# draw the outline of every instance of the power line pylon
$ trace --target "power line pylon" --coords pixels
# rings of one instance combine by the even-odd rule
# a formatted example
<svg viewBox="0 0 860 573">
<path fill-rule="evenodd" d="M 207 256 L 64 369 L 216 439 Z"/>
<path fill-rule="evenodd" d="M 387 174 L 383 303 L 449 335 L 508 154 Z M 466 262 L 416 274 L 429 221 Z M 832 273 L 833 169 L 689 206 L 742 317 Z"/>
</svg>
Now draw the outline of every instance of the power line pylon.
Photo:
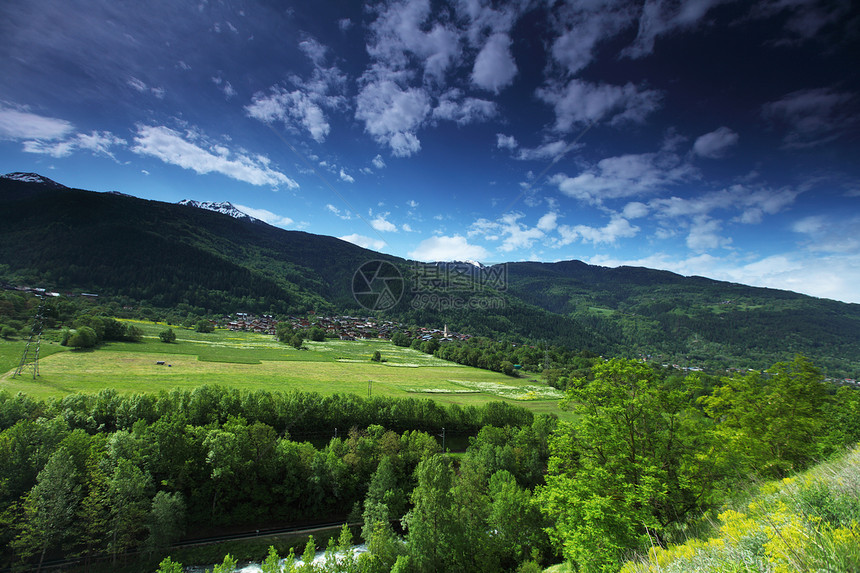
<svg viewBox="0 0 860 573">
<path fill-rule="evenodd" d="M 13 378 L 21 375 L 25 369 L 32 368 L 34 381 L 39 374 L 39 356 L 43 326 L 44 296 L 39 295 L 40 301 L 35 314 L 29 337 L 26 344 L 19 364 L 12 376 Z"/>
</svg>

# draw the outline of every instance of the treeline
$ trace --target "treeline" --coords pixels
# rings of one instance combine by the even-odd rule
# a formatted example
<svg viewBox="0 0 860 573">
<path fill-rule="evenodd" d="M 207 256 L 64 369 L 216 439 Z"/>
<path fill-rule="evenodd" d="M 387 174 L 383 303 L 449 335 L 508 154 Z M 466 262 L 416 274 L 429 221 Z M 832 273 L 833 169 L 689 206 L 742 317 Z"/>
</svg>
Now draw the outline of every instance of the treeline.
<svg viewBox="0 0 860 573">
<path fill-rule="evenodd" d="M 464 342 L 456 341 L 448 341 L 441 343 L 436 339 L 426 340 L 412 339 L 401 333 L 395 332 L 391 339 L 394 344 L 401 346 L 407 346 L 455 363 L 503 373 L 513 377 L 520 372 L 537 374 L 542 372 L 551 386 L 564 389 L 570 376 L 587 376 L 592 365 L 599 357 L 587 350 L 576 352 L 563 347 L 540 344 L 522 344 L 479 337 L 471 338 Z"/>
<path fill-rule="evenodd" d="M 860 441 L 860 391 L 846 386 L 834 391 L 825 384 L 820 372 L 803 356 L 789 362 L 777 363 L 765 373 L 756 372 L 723 378 L 712 390 L 704 387 L 699 374 L 681 377 L 638 361 L 615 359 L 593 365 L 591 380 L 572 379 L 563 404 L 576 414 L 571 422 L 561 422 L 539 417 L 528 428 L 484 428 L 472 441 L 465 455 L 456 458 L 429 450 L 408 479 L 396 457 L 383 456 L 372 475 L 363 501 L 364 535 L 370 552 L 334 565 L 277 565 L 272 553 L 263 571 L 333 572 L 536 571 L 562 557 L 576 570 L 587 573 L 616 571 L 636 553 L 685 541 L 699 520 L 745 490 L 752 480 L 785 478 Z M 750 554 L 763 554 L 769 537 L 747 539 Z M 833 519 L 840 520 L 841 509 L 822 499 L 815 503 Z M 391 526 L 399 517 L 403 532 Z"/>
<path fill-rule="evenodd" d="M 546 443 L 554 421 L 499 402 L 476 408 L 444 408 L 431 401 L 301 393 L 248 392 L 205 386 L 192 390 L 122 396 L 108 389 L 94 395 L 72 395 L 56 400 L 41 401 L 0 392 L 0 540 L 3 564 L 38 563 L 47 555 L 91 557 L 140 550 L 157 554 L 180 536 L 188 524 L 257 528 L 264 524 L 290 522 L 335 516 L 346 519 L 346 511 L 360 517 L 364 498 L 382 460 L 394 472 L 405 496 L 414 486 L 414 471 L 421 460 L 440 451 L 440 431 L 478 435 L 482 456 L 494 459 L 493 448 L 516 448 L 517 455 L 501 454 L 508 469 L 526 483 L 537 483 L 545 466 Z M 491 426 L 524 428 L 541 434 L 522 442 L 487 434 Z"/>
</svg>

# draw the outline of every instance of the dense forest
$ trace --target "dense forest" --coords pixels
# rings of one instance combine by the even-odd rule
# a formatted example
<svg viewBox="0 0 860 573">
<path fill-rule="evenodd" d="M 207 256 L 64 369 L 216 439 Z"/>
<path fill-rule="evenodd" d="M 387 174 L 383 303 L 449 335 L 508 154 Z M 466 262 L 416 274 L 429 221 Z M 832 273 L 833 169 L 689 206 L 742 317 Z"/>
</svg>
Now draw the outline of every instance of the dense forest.
<svg viewBox="0 0 860 573">
<path fill-rule="evenodd" d="M 860 350 L 860 305 L 814 298 L 785 291 L 751 287 L 641 268 L 604 268 L 573 261 L 554 263 L 510 263 L 482 269 L 447 263 L 425 265 L 370 251 L 337 239 L 249 222 L 193 207 L 0 178 L 0 201 L 7 219 L 0 232 L 0 282 L 66 292 L 92 292 L 116 306 L 108 315 L 167 318 L 181 324 L 191 315 L 199 317 L 238 312 L 280 315 L 333 314 L 374 315 L 414 325 L 441 327 L 513 343 L 544 343 L 607 356 L 652 357 L 663 362 L 721 370 L 732 367 L 761 369 L 802 352 L 833 377 L 856 377 Z M 352 295 L 352 280 L 359 265 L 370 260 L 388 261 L 400 271 L 407 287 L 398 304 L 380 313 L 361 307 Z"/>
<path fill-rule="evenodd" d="M 698 374 L 683 376 L 633 360 L 611 359 L 594 364 L 591 379 L 572 379 L 563 402 L 575 415 L 569 423 L 497 403 L 481 408 L 442 408 L 432 402 L 292 393 L 249 392 L 206 386 L 194 390 L 120 396 L 111 391 L 44 401 L 0 393 L 0 493 L 3 559 L 7 565 L 37 565 L 48 556 L 79 556 L 85 560 L 105 555 L 121 566 L 130 551 L 141 551 L 156 563 L 169 553 L 170 544 L 201 523 L 259 528 L 265 524 L 322 517 L 359 520 L 370 551 L 352 562 L 353 571 L 529 571 L 564 558 L 582 571 L 615 571 L 635 552 L 682 541 L 690 524 L 743 490 L 752 479 L 784 478 L 860 440 L 860 392 L 851 387 L 831 388 L 809 360 L 799 357 L 767 370 L 721 378 L 713 389 L 706 388 Z M 464 454 L 441 451 L 438 433 L 443 426 L 472 435 Z"/>
</svg>

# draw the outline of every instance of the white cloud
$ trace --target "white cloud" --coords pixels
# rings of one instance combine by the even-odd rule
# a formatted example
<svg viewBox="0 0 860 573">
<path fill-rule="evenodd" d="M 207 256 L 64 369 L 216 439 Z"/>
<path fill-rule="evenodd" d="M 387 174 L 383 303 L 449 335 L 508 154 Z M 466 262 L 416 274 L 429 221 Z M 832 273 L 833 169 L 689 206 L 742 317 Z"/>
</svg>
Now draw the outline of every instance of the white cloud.
<svg viewBox="0 0 860 573">
<path fill-rule="evenodd" d="M 560 237 L 555 246 L 564 246 L 578 240 L 595 244 L 615 244 L 619 238 L 630 238 L 635 236 L 640 228 L 632 225 L 624 218 L 615 213 L 604 227 L 593 227 L 585 225 L 577 225 L 573 226 L 563 225 L 557 227 Z"/>
<path fill-rule="evenodd" d="M 465 96 L 460 89 L 447 89 L 447 77 L 452 70 L 465 67 L 464 41 L 480 52 L 472 68 L 473 82 L 477 85 L 495 91 L 507 85 L 515 72 L 506 41 L 508 31 L 515 21 L 513 11 L 507 8 L 498 11 L 474 2 L 454 4 L 455 14 L 426 0 L 404 0 L 379 5 L 368 10 L 377 16 L 370 26 L 371 36 L 366 48 L 372 62 L 360 79 L 355 118 L 364 123 L 365 130 L 379 144 L 388 146 L 395 157 L 408 157 L 422 150 L 418 131 L 441 120 L 452 121 L 461 126 L 489 119 L 498 113 L 496 104 L 489 100 Z"/>
<path fill-rule="evenodd" d="M 382 232 L 397 232 L 397 226 L 386 219 L 386 217 L 391 213 L 384 213 L 378 215 L 370 221 L 371 226 L 376 230 Z"/>
<path fill-rule="evenodd" d="M 494 33 L 488 40 L 479 53 L 475 61 L 471 77 L 473 83 L 483 89 L 497 93 L 512 83 L 517 71 L 517 67 L 510 50 L 511 39 L 506 33 Z"/>
<path fill-rule="evenodd" d="M 311 77 L 305 80 L 295 75 L 289 77 L 289 82 L 295 89 L 288 89 L 278 85 L 272 86 L 267 94 L 259 92 L 253 96 L 252 103 L 244 107 L 248 116 L 267 123 L 280 120 L 289 128 L 298 130 L 299 126 L 308 132 L 315 141 L 322 143 L 330 133 L 331 127 L 326 116 L 325 109 L 334 110 L 345 107 L 347 101 L 344 95 L 347 79 L 337 66 L 325 67 L 324 64 L 327 48 L 313 39 L 307 39 L 299 43 L 299 47 L 313 63 L 314 67 Z"/>
<path fill-rule="evenodd" d="M 163 87 L 154 87 L 150 88 L 146 83 L 137 78 L 132 76 L 127 80 L 126 84 L 139 93 L 151 93 L 159 99 L 163 99 L 166 93 Z"/>
<path fill-rule="evenodd" d="M 763 117 L 785 126 L 786 133 L 783 139 L 783 146 L 790 149 L 801 149 L 824 144 L 832 141 L 847 133 L 860 122 L 860 118 L 850 110 L 849 105 L 855 98 L 852 94 L 827 88 L 796 91 L 777 101 L 763 105 Z"/>
<path fill-rule="evenodd" d="M 542 231 L 547 232 L 551 231 L 556 228 L 557 224 L 558 214 L 555 212 L 549 212 L 542 216 L 539 220 L 536 227 Z"/>
<path fill-rule="evenodd" d="M 792 230 L 799 233 L 809 234 L 811 235 L 819 232 L 825 228 L 826 217 L 818 215 L 816 216 L 809 216 L 795 222 L 792 226 Z"/>
<path fill-rule="evenodd" d="M 127 141 L 115 136 L 111 133 L 106 131 L 100 132 L 94 131 L 89 134 L 80 133 L 64 141 L 56 142 L 48 142 L 41 140 L 32 140 L 23 142 L 23 151 L 32 153 L 45 154 L 58 158 L 65 157 L 77 150 L 87 150 L 96 155 L 104 155 L 112 159 L 116 159 L 110 148 L 114 146 L 127 146 Z"/>
<path fill-rule="evenodd" d="M 268 185 L 275 186 L 284 185 L 292 189 L 299 187 L 298 183 L 284 174 L 269 167 L 270 161 L 267 157 L 259 155 L 252 157 L 242 153 L 234 153 L 221 146 L 210 145 L 208 150 L 183 138 L 181 134 L 167 127 L 138 125 L 132 151 L 138 154 L 156 157 L 166 163 L 192 170 L 199 174 L 218 173 L 234 179 L 255 185 Z"/>
<path fill-rule="evenodd" d="M 411 208 L 409 209 L 414 209 L 418 207 L 419 205 L 419 203 L 417 201 L 413 200 L 408 200 L 406 204 Z"/>
<path fill-rule="evenodd" d="M 860 236 L 857 232 L 860 227 L 860 216 L 839 219 L 822 215 L 813 215 L 798 220 L 792 226 L 793 231 L 805 236 L 804 249 L 809 252 L 814 253 L 855 254 L 860 253 Z"/>
<path fill-rule="evenodd" d="M 661 96 L 658 91 L 639 88 L 631 83 L 621 86 L 606 84 L 597 84 L 578 79 L 572 79 L 565 85 L 558 83 L 552 83 L 536 91 L 539 99 L 553 106 L 556 117 L 555 127 L 558 131 L 567 132 L 577 126 L 608 118 L 611 124 L 616 125 L 626 122 L 641 123 L 651 113 L 659 108 Z"/>
<path fill-rule="evenodd" d="M 535 148 L 521 148 L 517 154 L 515 159 L 524 160 L 537 160 L 541 161 L 548 160 L 555 160 L 568 151 L 568 144 L 563 140 L 555 140 L 543 144 Z"/>
<path fill-rule="evenodd" d="M 640 202 L 630 202 L 623 207 L 622 215 L 627 219 L 634 219 L 647 216 L 650 210 L 647 205 Z"/>
<path fill-rule="evenodd" d="M 401 225 L 401 229 L 405 232 L 414 232 L 414 231 L 411 226 L 407 223 L 405 223 Z"/>
<path fill-rule="evenodd" d="M 566 195 L 586 202 L 598 204 L 605 200 L 647 194 L 663 190 L 684 181 L 695 178 L 697 174 L 694 168 L 673 153 L 660 152 L 656 153 L 634 154 L 606 158 L 574 178 L 562 173 L 551 177 L 550 182 L 558 186 L 560 191 Z"/>
<path fill-rule="evenodd" d="M 220 76 L 216 76 L 211 78 L 214 84 L 219 87 L 224 94 L 227 99 L 231 99 L 237 93 L 229 81 L 225 81 Z"/>
<path fill-rule="evenodd" d="M 420 59 L 426 82 L 440 82 L 449 68 L 456 62 L 460 55 L 461 49 L 459 34 L 453 26 L 442 21 L 430 22 L 431 6 L 428 0 L 406 0 L 401 2 L 392 2 L 380 10 L 378 18 L 371 24 L 372 39 L 367 48 L 368 53 L 377 61 L 384 62 L 393 69 L 404 69 L 411 57 Z"/>
<path fill-rule="evenodd" d="M 346 220 L 350 220 L 352 217 L 350 212 L 348 211 L 341 212 L 341 210 L 331 204 L 327 204 L 326 209 L 340 218 Z"/>
<path fill-rule="evenodd" d="M 313 38 L 309 38 L 302 41 L 298 44 L 299 49 L 312 61 L 315 66 L 320 67 L 324 64 L 328 48 Z"/>
<path fill-rule="evenodd" d="M 592 62 L 595 57 L 597 45 L 601 42 L 609 39 L 633 23 L 635 13 L 625 2 L 608 1 L 570 2 L 560 7 L 559 22 L 561 29 L 560 33 L 553 43 L 552 52 L 554 59 L 565 67 L 569 74 L 576 74 Z"/>
<path fill-rule="evenodd" d="M 354 183 L 355 179 L 351 176 L 348 174 L 341 168 L 339 172 L 339 176 L 340 180 L 341 180 L 348 183 Z"/>
<path fill-rule="evenodd" d="M 653 52 L 655 42 L 658 37 L 669 34 L 677 30 L 694 28 L 705 16 L 712 7 L 730 0 L 688 0 L 684 2 L 668 2 L 664 0 L 646 0 L 639 21 L 639 27 L 637 36 L 633 44 L 624 51 L 625 55 L 635 58 L 647 56 Z"/>
<path fill-rule="evenodd" d="M 435 236 L 424 240 L 408 255 L 414 259 L 426 262 L 460 260 L 486 260 L 490 253 L 482 246 L 469 244 L 465 237 L 458 235 L 452 236 Z"/>
<path fill-rule="evenodd" d="M 338 237 L 340 239 L 351 243 L 361 247 L 378 251 L 385 247 L 386 245 L 385 241 L 375 239 L 354 233 L 349 235 Z"/>
<path fill-rule="evenodd" d="M 70 140 L 58 142 L 48 142 L 37 140 L 23 142 L 23 151 L 30 153 L 49 155 L 56 158 L 68 157 L 75 149 L 75 144 L 74 140 Z"/>
<path fill-rule="evenodd" d="M 497 112 L 496 105 L 492 102 L 475 98 L 463 98 L 461 90 L 451 89 L 442 95 L 436 108 L 432 112 L 433 118 L 454 121 L 460 126 L 492 118 Z"/>
<path fill-rule="evenodd" d="M 687 246 L 692 250 L 701 252 L 703 251 L 726 247 L 732 242 L 730 238 L 723 237 L 720 233 L 722 229 L 722 225 L 720 221 L 715 219 L 711 219 L 705 216 L 700 216 L 695 218 L 691 226 L 686 241 Z"/>
<path fill-rule="evenodd" d="M 557 215 L 553 211 L 542 216 L 535 227 L 531 227 L 519 221 L 524 217 L 523 213 L 512 212 L 504 215 L 494 222 L 481 217 L 469 226 L 468 237 L 483 236 L 485 240 L 494 241 L 503 239 L 497 250 L 504 252 L 511 252 L 518 249 L 529 249 L 536 241 L 546 238 L 546 233 L 555 228 Z"/>
<path fill-rule="evenodd" d="M 25 108 L 13 109 L 5 107 L 0 103 L 0 139 L 17 140 L 21 139 L 54 140 L 61 139 L 73 131 L 74 127 L 70 122 L 64 120 L 42 116 L 28 112 Z"/>
<path fill-rule="evenodd" d="M 517 142 L 514 136 L 505 135 L 500 133 L 496 133 L 497 141 L 497 148 L 502 149 L 506 149 L 513 150 L 517 148 Z"/>
<path fill-rule="evenodd" d="M 250 216 L 265 222 L 271 225 L 285 228 L 291 226 L 294 222 L 291 218 L 279 215 L 265 209 L 259 209 L 238 204 L 234 204 L 236 208 Z"/>
<path fill-rule="evenodd" d="M 131 87 L 137 91 L 142 93 L 147 91 L 148 89 L 147 85 L 142 81 L 134 77 L 130 77 L 126 83 Z"/>
<path fill-rule="evenodd" d="M 391 80 L 376 80 L 365 84 L 358 94 L 356 102 L 356 118 L 365 123 L 365 129 L 378 143 L 388 145 L 396 157 L 407 157 L 418 152 L 421 146 L 415 132 L 426 119 L 431 110 L 428 94 L 424 90 L 416 88 L 403 89 Z"/>
<path fill-rule="evenodd" d="M 386 163 L 381 155 L 377 154 L 372 160 L 371 162 L 374 167 L 379 170 L 380 170 L 386 167 Z"/>
<path fill-rule="evenodd" d="M 776 214 L 792 204 L 801 191 L 788 188 L 774 190 L 767 188 L 757 188 L 740 185 L 735 186 L 689 198 L 669 197 L 652 199 L 648 204 L 648 208 L 654 211 L 655 215 L 660 218 L 674 218 L 697 217 L 709 215 L 718 210 L 729 211 L 741 211 L 734 221 L 751 224 L 760 222 L 764 214 Z"/>
<path fill-rule="evenodd" d="M 738 134 L 727 127 L 723 126 L 712 132 L 703 135 L 697 138 L 693 146 L 694 153 L 702 157 L 711 158 L 720 158 L 724 156 L 729 148 L 737 144 L 739 138 Z"/>
</svg>

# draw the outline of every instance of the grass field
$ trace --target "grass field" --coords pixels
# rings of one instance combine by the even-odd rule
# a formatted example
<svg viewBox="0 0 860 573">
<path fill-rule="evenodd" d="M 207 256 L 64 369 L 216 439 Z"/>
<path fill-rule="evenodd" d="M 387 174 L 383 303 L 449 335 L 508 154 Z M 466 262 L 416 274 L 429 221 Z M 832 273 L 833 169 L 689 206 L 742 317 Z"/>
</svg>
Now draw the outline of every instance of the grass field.
<svg viewBox="0 0 860 573">
<path fill-rule="evenodd" d="M 24 341 L 0 341 L 0 389 L 43 398 L 79 392 L 92 393 L 110 387 L 122 392 L 157 392 L 164 389 L 196 387 L 207 383 L 248 389 L 316 391 L 322 394 L 351 393 L 367 396 L 368 392 L 396 397 L 428 397 L 445 404 L 474 405 L 500 400 L 520 405 L 538 413 L 561 413 L 557 405 L 561 393 L 529 377 L 512 378 L 499 373 L 454 364 L 408 348 L 398 347 L 385 340 L 306 342 L 307 350 L 296 350 L 266 335 L 220 330 L 205 334 L 175 327 L 176 343 L 164 344 L 157 337 L 167 325 L 142 322 L 134 322 L 145 333 L 141 343 L 106 343 L 97 349 L 86 351 L 71 350 L 49 342 L 43 342 L 40 355 L 40 376 L 33 381 L 32 370 L 17 378 L 11 376 L 18 364 L 24 347 Z M 375 363 L 369 359 L 377 349 L 385 362 Z"/>
</svg>

